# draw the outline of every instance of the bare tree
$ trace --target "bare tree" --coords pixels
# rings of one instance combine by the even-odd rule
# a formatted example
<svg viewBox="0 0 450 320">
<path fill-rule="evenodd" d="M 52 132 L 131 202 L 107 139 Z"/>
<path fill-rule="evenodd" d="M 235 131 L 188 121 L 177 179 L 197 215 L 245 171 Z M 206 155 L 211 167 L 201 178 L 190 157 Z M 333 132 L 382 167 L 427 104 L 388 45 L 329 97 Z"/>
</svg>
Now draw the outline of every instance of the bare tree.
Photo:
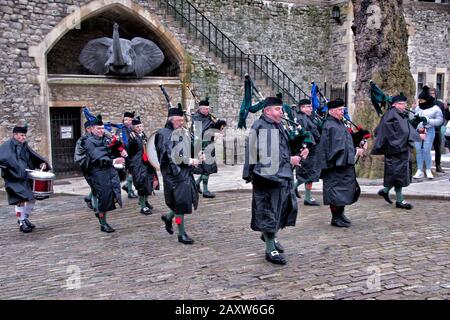
<svg viewBox="0 0 450 320">
<path fill-rule="evenodd" d="M 378 1 L 362 0 L 352 0 L 354 12 L 354 20 L 352 28 L 354 35 L 354 44 L 357 63 L 357 75 L 355 91 L 356 106 L 355 121 L 364 125 L 373 132 L 380 119 L 376 114 L 370 101 L 369 86 L 369 80 L 373 80 L 385 93 L 392 95 L 402 92 L 408 97 L 410 102 L 414 99 L 415 89 L 415 83 L 410 71 L 410 64 L 407 52 L 408 35 L 406 22 L 403 13 L 403 0 L 382 0 Z M 367 178 L 377 178 L 382 177 L 383 171 L 382 157 L 366 156 L 358 167 L 358 175 Z M 372 149 L 370 142 L 368 150 Z"/>
</svg>

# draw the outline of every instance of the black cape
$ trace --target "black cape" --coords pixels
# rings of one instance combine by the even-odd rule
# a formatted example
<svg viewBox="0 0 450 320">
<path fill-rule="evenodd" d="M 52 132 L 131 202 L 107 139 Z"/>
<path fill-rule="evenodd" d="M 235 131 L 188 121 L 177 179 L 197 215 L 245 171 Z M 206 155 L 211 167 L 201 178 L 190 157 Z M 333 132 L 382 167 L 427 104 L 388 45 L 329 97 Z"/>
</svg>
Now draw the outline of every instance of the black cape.
<svg viewBox="0 0 450 320">
<path fill-rule="evenodd" d="M 137 191 L 139 196 L 144 196 L 151 195 L 153 191 L 153 180 L 156 179 L 157 181 L 157 176 L 156 171 L 150 163 L 148 159 L 144 160 L 144 153 L 146 146 L 147 142 L 147 138 L 144 132 L 141 136 L 135 135 L 129 138 L 131 139 L 128 142 L 127 151 L 128 155 L 127 160 L 127 169 L 131 172 L 132 176 L 133 183 Z"/>
<path fill-rule="evenodd" d="M 197 210 L 198 202 L 198 193 L 192 171 L 189 165 L 190 156 L 186 155 L 184 151 L 190 152 L 191 144 L 188 135 L 180 135 L 176 141 L 172 141 L 172 134 L 174 130 L 172 123 L 168 122 L 165 127 L 158 130 L 155 139 L 155 145 L 160 165 L 161 173 L 163 177 L 165 204 L 176 214 L 191 214 L 193 205 Z M 177 152 L 173 152 L 176 147 Z"/>
<path fill-rule="evenodd" d="M 14 205 L 22 201 L 32 201 L 34 198 L 30 181 L 28 178 L 26 169 L 36 170 L 42 163 L 46 163 L 47 167 L 46 171 L 51 170 L 51 167 L 47 160 L 46 160 L 30 148 L 27 142 L 21 144 L 15 139 L 8 140 L 0 146 L 0 165 L 6 168 L 1 170 L 2 172 L 2 176 L 5 181 L 5 187 L 8 197 L 8 202 L 10 205 Z"/>
<path fill-rule="evenodd" d="M 317 167 L 317 158 L 316 147 L 320 140 L 320 134 L 317 125 L 312 121 L 310 117 L 294 108 L 293 110 L 294 118 L 296 118 L 297 122 L 307 131 L 311 133 L 314 140 L 314 144 L 309 147 L 309 153 L 307 158 L 301 162 L 300 166 L 296 167 L 296 176 L 297 180 L 301 183 L 306 183 L 315 182 L 319 181 L 320 171 Z"/>
<path fill-rule="evenodd" d="M 207 130 L 211 129 L 214 123 L 210 115 L 206 116 L 197 111 L 192 117 L 192 121 L 191 132 L 195 133 L 194 132 L 194 125 L 199 125 L 194 122 L 201 122 L 202 130 L 201 136 L 202 140 L 202 148 L 206 157 L 205 163 L 200 164 L 198 167 L 193 169 L 193 174 L 202 174 L 207 175 L 218 172 L 215 156 L 214 136 L 211 132 L 211 136 L 205 135 Z"/>
<path fill-rule="evenodd" d="M 417 131 L 412 126 L 408 120 L 407 115 L 401 113 L 394 108 L 391 108 L 385 112 L 374 132 L 375 134 L 375 142 L 371 154 L 376 155 L 385 155 L 384 176 L 384 187 L 406 187 L 411 183 L 412 175 L 412 170 L 411 151 L 414 147 L 414 141 L 420 141 L 420 137 Z"/>
<path fill-rule="evenodd" d="M 252 126 L 249 137 L 246 142 L 245 159 L 243 171 L 243 179 L 248 182 L 252 181 L 253 189 L 251 227 L 253 231 L 270 232 L 277 232 L 278 230 L 287 226 L 295 226 L 298 213 L 297 202 L 293 187 L 293 170 L 290 163 L 291 151 L 289 145 L 289 139 L 286 130 L 280 125 L 263 115 Z M 272 146 L 272 139 L 271 130 L 276 130 L 279 134 L 279 140 L 274 142 L 278 150 L 278 159 L 271 159 L 272 155 L 270 151 Z M 267 148 L 267 159 L 263 159 L 265 152 L 260 148 L 263 142 Z"/>
<path fill-rule="evenodd" d="M 113 160 L 110 149 L 108 148 L 109 140 L 105 137 L 102 138 L 92 135 L 85 140 L 85 148 L 87 156 L 89 160 L 88 164 L 87 173 L 93 193 L 98 199 L 98 208 L 99 212 L 105 212 L 113 210 L 116 208 L 115 204 L 116 202 L 122 207 L 120 184 L 119 176 L 117 171 L 113 166 Z"/>
<path fill-rule="evenodd" d="M 355 164 L 355 150 L 352 137 L 343 122 L 331 116 L 329 116 L 325 122 L 320 140 L 316 150 L 317 154 L 317 163 L 318 167 L 321 171 L 321 177 L 323 180 L 323 200 L 325 205 L 343 206 L 355 203 L 358 199 L 360 194 L 360 189 L 356 179 Z"/>
</svg>

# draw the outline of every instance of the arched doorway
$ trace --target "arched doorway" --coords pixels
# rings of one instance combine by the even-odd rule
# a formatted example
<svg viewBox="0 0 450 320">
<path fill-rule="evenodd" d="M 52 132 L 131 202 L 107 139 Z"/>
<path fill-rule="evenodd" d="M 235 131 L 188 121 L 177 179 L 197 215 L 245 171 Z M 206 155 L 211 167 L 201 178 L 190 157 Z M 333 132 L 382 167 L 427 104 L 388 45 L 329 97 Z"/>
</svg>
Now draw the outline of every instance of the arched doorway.
<svg viewBox="0 0 450 320">
<path fill-rule="evenodd" d="M 48 117 L 48 153 L 59 177 L 75 174 L 77 170 L 73 163 L 73 152 L 75 143 L 82 131 L 81 107 L 86 104 L 96 114 L 102 114 L 105 120 L 115 123 L 120 123 L 124 111 L 135 111 L 140 115 L 149 132 L 163 125 L 166 114 L 166 105 L 158 85 L 163 83 L 170 95 L 180 101 L 183 94 L 183 87 L 181 81 L 185 70 L 184 51 L 177 39 L 164 28 L 155 17 L 131 1 L 93 1 L 67 17 L 51 31 L 40 45 L 30 50 L 30 54 L 35 56 L 41 75 L 41 100 L 44 111 Z M 137 36 L 149 39 L 156 43 L 164 53 L 165 59 L 162 65 L 148 76 L 141 79 L 120 79 L 116 77 L 92 75 L 82 67 L 78 60 L 79 53 L 87 42 L 95 38 L 112 36 L 112 26 L 115 22 L 120 25 L 120 37 L 130 39 Z M 80 130 L 73 128 L 78 125 Z"/>
</svg>

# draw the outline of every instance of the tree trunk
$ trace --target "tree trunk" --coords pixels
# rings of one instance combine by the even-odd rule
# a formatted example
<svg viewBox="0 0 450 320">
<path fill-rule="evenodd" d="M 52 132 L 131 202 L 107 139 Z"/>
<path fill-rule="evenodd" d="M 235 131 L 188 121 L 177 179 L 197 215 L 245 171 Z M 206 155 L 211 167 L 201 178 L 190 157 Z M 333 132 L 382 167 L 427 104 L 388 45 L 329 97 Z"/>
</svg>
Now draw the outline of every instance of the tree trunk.
<svg viewBox="0 0 450 320">
<path fill-rule="evenodd" d="M 408 33 L 401 0 L 383 0 L 379 1 L 359 0 L 352 0 L 354 12 L 354 23 L 352 27 L 354 34 L 354 44 L 357 63 L 357 74 L 355 92 L 355 105 L 354 122 L 362 125 L 372 132 L 380 120 L 375 111 L 370 101 L 369 80 L 373 80 L 386 94 L 393 95 L 403 92 L 408 98 L 409 103 L 414 100 L 415 90 L 415 83 L 410 71 L 410 64 L 407 52 Z M 358 176 L 366 178 L 379 178 L 383 176 L 383 157 L 369 155 L 374 139 L 369 143 L 367 155 L 358 165 L 357 170 Z"/>
</svg>

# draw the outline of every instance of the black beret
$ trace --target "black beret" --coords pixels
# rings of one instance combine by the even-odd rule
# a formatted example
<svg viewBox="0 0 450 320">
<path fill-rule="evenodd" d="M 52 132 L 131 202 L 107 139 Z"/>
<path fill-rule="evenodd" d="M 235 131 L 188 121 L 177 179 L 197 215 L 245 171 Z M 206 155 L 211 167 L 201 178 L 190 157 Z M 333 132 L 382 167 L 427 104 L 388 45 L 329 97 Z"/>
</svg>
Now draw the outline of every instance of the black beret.
<svg viewBox="0 0 450 320">
<path fill-rule="evenodd" d="M 13 129 L 13 133 L 22 133 L 26 134 L 27 132 L 27 127 L 25 126 L 21 127 L 23 126 L 15 126 Z"/>
<path fill-rule="evenodd" d="M 94 126 L 101 126 L 103 125 L 102 116 L 100 115 L 99 114 L 96 118 L 91 121 L 91 125 Z"/>
<path fill-rule="evenodd" d="M 84 123 L 84 127 L 85 129 L 92 126 L 92 122 L 88 120 Z"/>
<path fill-rule="evenodd" d="M 135 114 L 135 111 L 131 112 L 125 112 L 123 116 L 125 119 L 125 117 L 134 118 Z"/>
<path fill-rule="evenodd" d="M 200 101 L 199 104 L 199 106 L 209 106 L 209 97 L 205 97 L 205 99 Z"/>
<path fill-rule="evenodd" d="M 264 101 L 264 107 L 278 106 L 282 106 L 283 104 L 282 100 L 276 97 L 267 97 Z"/>
<path fill-rule="evenodd" d="M 402 94 L 398 94 L 400 95 L 393 96 L 392 99 L 392 104 L 399 102 L 405 102 L 407 101 L 407 97 Z"/>
<path fill-rule="evenodd" d="M 311 100 L 307 99 L 301 99 L 298 104 L 298 106 L 307 105 L 311 105 Z"/>
<path fill-rule="evenodd" d="M 138 116 L 132 120 L 132 125 L 137 125 L 142 123 L 140 119 L 140 116 Z"/>
<path fill-rule="evenodd" d="M 179 103 L 178 102 L 178 107 L 172 108 L 171 107 L 168 111 L 168 117 L 175 116 L 182 116 L 184 115 L 181 104 Z"/>
<path fill-rule="evenodd" d="M 327 103 L 327 105 L 328 109 L 332 109 L 341 107 L 345 106 L 345 102 L 341 99 L 340 98 L 333 100 Z"/>
</svg>

